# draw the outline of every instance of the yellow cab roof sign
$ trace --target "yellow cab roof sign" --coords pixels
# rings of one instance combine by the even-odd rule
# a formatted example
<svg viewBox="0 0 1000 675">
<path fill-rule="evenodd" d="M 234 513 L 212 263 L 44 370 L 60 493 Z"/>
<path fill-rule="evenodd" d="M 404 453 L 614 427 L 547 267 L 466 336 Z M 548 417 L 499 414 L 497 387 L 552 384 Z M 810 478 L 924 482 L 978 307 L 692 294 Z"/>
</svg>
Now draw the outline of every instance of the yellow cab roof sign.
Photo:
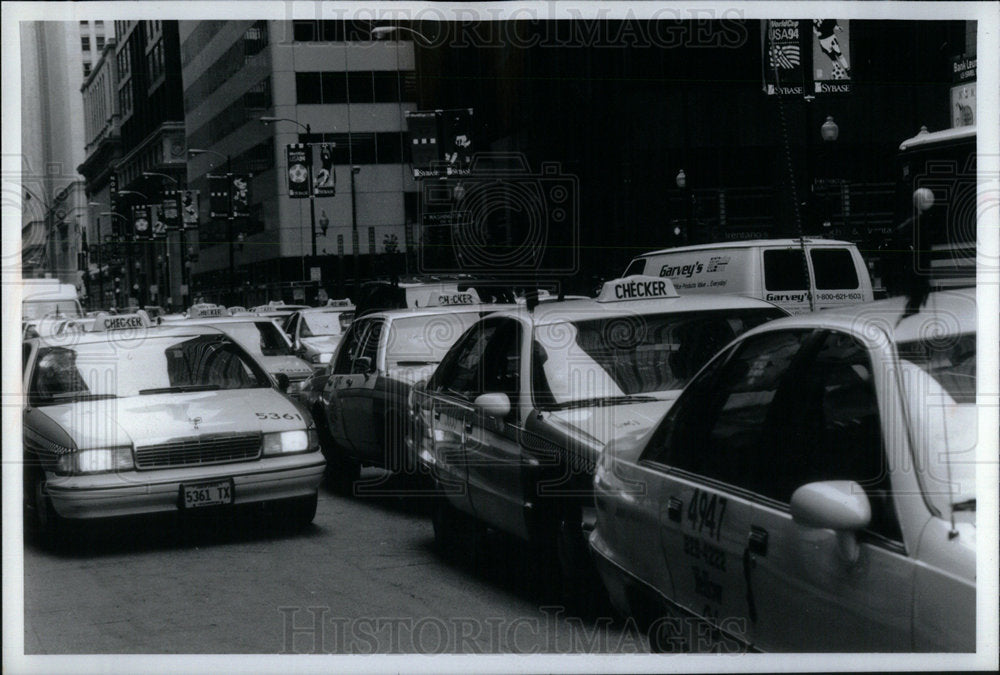
<svg viewBox="0 0 1000 675">
<path fill-rule="evenodd" d="M 600 293 L 597 298 L 597 302 L 605 303 L 610 302 L 645 300 L 654 300 L 679 297 L 671 281 L 666 278 L 641 275 L 634 275 L 627 277 L 608 281 L 604 284 Z"/>
</svg>

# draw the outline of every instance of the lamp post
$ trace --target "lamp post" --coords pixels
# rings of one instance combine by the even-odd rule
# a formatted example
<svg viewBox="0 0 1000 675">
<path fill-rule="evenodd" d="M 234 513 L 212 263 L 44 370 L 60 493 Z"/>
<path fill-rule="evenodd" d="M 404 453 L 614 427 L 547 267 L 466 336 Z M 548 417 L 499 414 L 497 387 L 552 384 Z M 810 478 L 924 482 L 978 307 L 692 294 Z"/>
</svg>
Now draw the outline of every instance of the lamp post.
<svg viewBox="0 0 1000 675">
<path fill-rule="evenodd" d="M 129 245 L 128 252 L 128 256 L 131 262 L 136 257 L 137 245 L 138 241 L 134 231 L 134 220 L 130 219 L 133 231 L 127 233 L 127 241 Z M 131 290 L 136 290 L 142 286 L 137 283 L 140 269 L 138 260 L 135 260 L 135 268 L 129 267 L 128 273 L 129 275 L 127 287 Z M 145 193 L 133 190 L 118 190 L 118 195 L 133 195 L 141 198 L 148 205 L 149 199 Z M 143 247 L 143 258 L 145 258 L 148 251 L 148 247 Z M 136 294 L 136 300 L 142 305 L 140 300 Z"/>
<path fill-rule="evenodd" d="M 359 256 L 359 244 L 357 219 L 355 176 L 360 172 L 361 166 L 352 166 L 350 175 L 351 193 L 352 223 L 352 240 L 354 260 L 354 285 L 353 283 L 355 303 L 360 297 Z"/>
<path fill-rule="evenodd" d="M 309 164 L 310 178 L 310 192 L 309 196 L 310 206 L 311 255 L 314 263 L 317 256 L 317 241 L 316 228 L 315 205 L 315 186 L 313 185 L 312 168 L 311 160 Z M 290 118 L 284 118 L 268 116 L 263 116 L 258 119 L 266 125 L 275 122 L 284 121 L 293 123 L 304 129 L 307 136 L 311 136 L 311 128 L 309 124 L 304 124 Z M 305 281 L 305 269 L 303 264 L 303 281 Z"/>
<path fill-rule="evenodd" d="M 170 257 L 170 247 L 169 234 L 165 233 L 163 245 L 163 254 L 157 254 L 156 276 L 158 293 L 163 305 L 162 299 L 165 295 L 173 301 L 172 278 L 169 261 Z M 180 188 L 180 181 L 166 173 L 144 171 L 140 174 L 146 179 L 155 177 L 172 182 L 176 188 Z M 183 251 L 184 245 L 183 225 L 180 229 L 180 250 Z M 163 263 L 164 259 L 166 263 L 166 274 L 163 274 Z M 183 273 L 183 265 L 181 271 L 181 284 L 184 284 Z M 164 295 L 163 287 L 169 291 Z M 180 297 L 183 305 L 183 297 Z M 154 242 L 154 249 L 157 247 Z"/>
<path fill-rule="evenodd" d="M 371 36 L 378 40 L 390 35 L 395 32 L 400 31 L 407 32 L 422 39 L 428 45 L 432 44 L 432 40 L 422 33 L 414 29 L 405 26 L 395 25 L 388 26 L 380 26 L 372 28 L 370 31 Z"/>
<path fill-rule="evenodd" d="M 232 186 L 231 155 L 212 150 L 206 149 L 193 148 L 188 150 L 189 157 L 193 157 L 204 154 L 210 154 L 226 159 L 227 189 L 227 230 L 228 252 L 228 291 L 231 297 L 235 277 L 234 260 L 234 245 L 233 238 L 234 219 L 232 197 Z"/>
<path fill-rule="evenodd" d="M 688 189 L 687 179 L 685 171 L 682 167 L 678 172 L 675 178 L 675 183 L 682 193 L 682 198 L 685 204 L 686 216 L 686 225 L 682 234 L 675 226 L 674 233 L 675 236 L 683 234 L 683 243 L 688 244 L 692 235 L 694 215 L 694 195 Z"/>
</svg>

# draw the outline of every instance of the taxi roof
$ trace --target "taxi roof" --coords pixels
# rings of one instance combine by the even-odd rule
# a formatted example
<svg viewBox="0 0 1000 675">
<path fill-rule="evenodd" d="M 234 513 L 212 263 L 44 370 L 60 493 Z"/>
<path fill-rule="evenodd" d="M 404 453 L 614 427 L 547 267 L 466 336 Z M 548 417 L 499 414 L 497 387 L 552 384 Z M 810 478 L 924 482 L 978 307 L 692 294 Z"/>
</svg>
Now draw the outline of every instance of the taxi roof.
<svg viewBox="0 0 1000 675">
<path fill-rule="evenodd" d="M 519 305 L 503 303 L 480 303 L 478 304 L 456 305 L 446 305 L 426 307 L 402 308 L 383 310 L 368 313 L 356 319 L 357 321 L 374 317 L 391 319 L 395 318 L 433 316 L 444 314 L 478 312 L 492 313 L 506 309 L 514 309 Z"/>
<path fill-rule="evenodd" d="M 517 306 L 512 310 L 497 312 L 511 317 L 529 318 L 535 326 L 551 325 L 573 321 L 600 319 L 620 315 L 634 315 L 748 309 L 780 309 L 776 305 L 757 299 L 733 295 L 718 295 L 704 294 L 640 300 L 629 300 L 613 302 L 600 302 L 595 299 L 583 299 L 541 303 L 529 312 L 525 306 Z"/>
<path fill-rule="evenodd" d="M 677 253 L 736 248 L 749 248 L 762 246 L 779 247 L 783 246 L 790 247 L 796 247 L 802 245 L 802 240 L 795 238 L 787 238 L 785 239 L 760 239 L 723 242 L 667 248 L 648 252 L 635 256 L 639 258 L 670 253 Z M 803 239 L 805 244 L 813 246 L 855 246 L 853 242 L 838 240 L 812 237 Z"/>
<path fill-rule="evenodd" d="M 161 325 L 200 325 L 222 323 L 226 324 L 231 323 L 262 322 L 274 323 L 272 317 L 261 315 L 247 313 L 249 314 L 240 314 L 233 316 L 205 317 L 200 317 L 186 318 L 179 320 L 171 321 L 167 324 Z"/>
<path fill-rule="evenodd" d="M 109 336 L 120 336 L 122 340 L 155 338 L 164 337 L 164 338 L 194 336 L 208 334 L 217 334 L 226 335 L 221 330 L 208 326 L 198 325 L 196 329 L 192 322 L 173 322 L 165 324 L 148 326 L 137 329 L 110 331 L 79 331 L 68 344 L 65 340 L 60 340 L 51 346 L 72 346 L 84 344 L 105 343 L 109 341 Z M 51 340 L 44 336 L 30 338 L 25 342 L 35 342 L 46 345 Z"/>
<path fill-rule="evenodd" d="M 932 338 L 940 334 L 933 330 L 940 326 L 943 335 L 953 335 L 976 332 L 977 324 L 976 298 L 975 287 L 931 293 L 919 312 L 902 319 L 908 299 L 902 296 L 866 303 L 795 315 L 775 320 L 748 332 L 753 333 L 776 329 L 797 327 L 838 329 L 853 333 L 871 334 L 874 329 L 884 332 L 896 343 Z M 946 312 L 946 318 L 940 321 L 942 312 Z"/>
</svg>

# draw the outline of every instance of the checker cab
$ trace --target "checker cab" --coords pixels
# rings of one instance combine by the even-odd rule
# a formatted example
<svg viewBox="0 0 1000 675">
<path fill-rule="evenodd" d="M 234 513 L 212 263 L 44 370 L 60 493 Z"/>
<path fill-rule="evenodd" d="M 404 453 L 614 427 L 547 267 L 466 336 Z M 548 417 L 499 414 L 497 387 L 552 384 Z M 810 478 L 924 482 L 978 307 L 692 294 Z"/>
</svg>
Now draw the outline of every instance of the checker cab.
<svg viewBox="0 0 1000 675">
<path fill-rule="evenodd" d="M 575 300 L 504 309 L 478 321 L 455 343 L 424 387 L 418 387 L 414 394 L 417 421 L 414 440 L 421 460 L 433 477 L 440 495 L 434 519 L 436 539 L 445 549 L 457 544 L 455 526 L 461 515 L 538 545 L 550 560 L 559 560 L 563 582 L 575 589 L 598 583 L 588 568 L 585 533 L 593 524 L 591 476 L 604 445 L 617 436 L 638 436 L 659 421 L 683 386 L 712 355 L 745 330 L 787 313 L 768 303 L 749 298 L 720 296 L 678 296 L 667 278 L 636 276 L 607 282 L 596 300 Z"/>
<path fill-rule="evenodd" d="M 311 417 L 277 390 L 275 382 L 237 342 L 216 329 L 198 325 L 150 326 L 145 315 L 98 316 L 90 331 L 35 337 L 23 343 L 25 404 L 23 410 L 25 524 L 55 538 L 67 523 L 116 517 L 271 503 L 289 524 L 304 525 L 312 520 L 324 467 Z"/>
</svg>

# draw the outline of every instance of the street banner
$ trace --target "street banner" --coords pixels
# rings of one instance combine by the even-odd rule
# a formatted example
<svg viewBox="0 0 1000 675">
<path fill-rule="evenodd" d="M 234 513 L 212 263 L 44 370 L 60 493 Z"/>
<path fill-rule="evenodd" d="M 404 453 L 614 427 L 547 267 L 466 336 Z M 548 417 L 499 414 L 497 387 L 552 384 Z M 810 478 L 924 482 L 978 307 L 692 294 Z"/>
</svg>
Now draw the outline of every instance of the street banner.
<svg viewBox="0 0 1000 675">
<path fill-rule="evenodd" d="M 163 193 L 161 214 L 166 230 L 171 231 L 179 230 L 181 227 L 180 194 L 178 191 L 170 190 Z"/>
<path fill-rule="evenodd" d="M 152 238 L 157 240 L 166 238 L 167 230 L 166 223 L 162 214 L 162 205 L 158 204 L 150 205 L 151 231 Z"/>
<path fill-rule="evenodd" d="M 473 109 L 464 109 L 448 110 L 440 111 L 440 147 L 446 175 L 466 175 L 471 172 L 472 160 L 472 123 Z"/>
<path fill-rule="evenodd" d="M 803 63 L 803 45 L 804 41 L 803 28 L 804 21 L 784 20 L 762 20 L 763 70 L 764 90 L 768 96 L 802 96 L 805 92 L 805 71 Z"/>
<path fill-rule="evenodd" d="M 210 217 L 214 219 L 219 218 L 228 218 L 230 214 L 230 175 L 208 175 L 210 199 Z"/>
<path fill-rule="evenodd" d="M 132 207 L 132 217 L 134 237 L 137 239 L 145 239 L 150 237 L 151 232 L 149 207 L 145 205 Z"/>
<path fill-rule="evenodd" d="M 197 229 L 199 224 L 200 200 L 200 192 L 197 190 L 185 190 L 181 192 L 181 209 L 183 229 L 188 230 L 192 230 Z"/>
<path fill-rule="evenodd" d="M 850 93 L 852 87 L 850 61 L 850 20 L 816 19 L 812 21 L 812 56 L 814 92 L 818 94 L 823 93 Z"/>
<path fill-rule="evenodd" d="M 312 157 L 311 163 L 313 180 L 313 188 L 315 197 L 333 197 L 336 193 L 336 175 L 333 163 L 334 151 L 336 147 L 336 143 L 315 143 L 310 146 Z"/>
<path fill-rule="evenodd" d="M 114 214 L 118 213 L 118 180 L 116 172 L 111 172 L 109 179 L 109 211 Z M 118 218 L 111 216 L 111 231 L 116 238 L 120 238 L 124 235 L 125 229 L 119 222 Z"/>
<path fill-rule="evenodd" d="M 423 176 L 431 176 L 436 175 L 432 167 L 442 158 L 438 146 L 438 113 L 434 111 L 410 111 L 405 114 L 410 141 L 411 167 L 415 178 Z"/>
<path fill-rule="evenodd" d="M 309 198 L 311 189 L 311 176 L 310 165 L 306 145 L 300 143 L 286 145 L 286 159 L 288 182 L 288 197 L 293 198 Z"/>
<path fill-rule="evenodd" d="M 953 76 L 953 85 L 951 89 L 951 110 L 952 128 L 976 125 L 976 75 L 977 59 L 973 56 L 963 55 L 954 59 L 952 64 Z"/>
<path fill-rule="evenodd" d="M 249 217 L 249 181 L 251 177 L 249 174 L 228 174 L 230 181 L 230 202 L 233 218 Z"/>
</svg>

